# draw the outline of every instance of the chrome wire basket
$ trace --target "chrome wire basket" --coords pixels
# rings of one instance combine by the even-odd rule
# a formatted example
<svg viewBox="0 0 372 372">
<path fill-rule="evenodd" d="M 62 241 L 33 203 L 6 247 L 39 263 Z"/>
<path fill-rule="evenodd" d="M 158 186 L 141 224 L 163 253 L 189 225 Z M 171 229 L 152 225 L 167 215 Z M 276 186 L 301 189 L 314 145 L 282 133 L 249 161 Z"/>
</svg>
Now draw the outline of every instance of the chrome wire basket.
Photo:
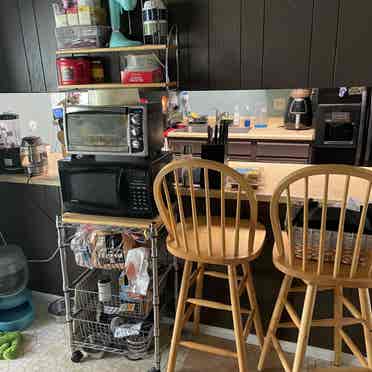
<svg viewBox="0 0 372 372">
<path fill-rule="evenodd" d="M 154 330 L 153 323 L 149 321 L 139 322 L 132 320 L 127 320 L 126 325 L 136 327 L 128 337 L 115 337 L 112 326 L 112 320 L 115 317 L 108 317 L 104 320 L 100 321 L 96 321 L 96 313 L 84 310 L 77 315 L 73 317 L 73 345 L 77 348 L 83 348 L 97 350 L 119 354 L 124 356 L 132 360 L 136 360 L 145 358 L 149 356 L 152 343 Z"/>
<path fill-rule="evenodd" d="M 95 312 L 99 311 L 105 314 L 140 319 L 146 319 L 152 310 L 152 291 L 150 287 L 145 298 L 137 298 L 129 299 L 124 302 L 120 299 L 119 292 L 119 286 L 118 282 L 121 271 L 116 270 L 93 270 L 86 275 L 84 279 L 81 280 L 75 288 L 75 301 L 74 312 L 78 313 L 84 310 Z M 112 293 L 111 300 L 104 303 L 102 310 L 98 299 L 97 282 L 102 277 L 107 277 L 111 279 L 112 287 Z"/>
</svg>

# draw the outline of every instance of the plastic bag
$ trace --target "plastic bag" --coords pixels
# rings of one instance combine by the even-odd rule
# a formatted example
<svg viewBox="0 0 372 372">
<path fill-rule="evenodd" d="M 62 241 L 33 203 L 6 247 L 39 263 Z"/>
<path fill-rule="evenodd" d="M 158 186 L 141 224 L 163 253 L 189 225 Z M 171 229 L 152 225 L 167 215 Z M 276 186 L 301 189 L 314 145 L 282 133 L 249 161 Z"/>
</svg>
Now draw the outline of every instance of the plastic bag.
<svg viewBox="0 0 372 372">
<path fill-rule="evenodd" d="M 124 269 L 126 253 L 139 245 L 137 241 L 138 236 L 133 234 L 130 230 L 111 226 L 85 225 L 80 225 L 76 231 L 70 243 L 71 249 L 75 255 L 77 265 L 90 268 L 94 267 L 98 268 L 115 269 Z"/>
<path fill-rule="evenodd" d="M 136 248 L 129 251 L 126 258 L 125 269 L 125 274 L 128 280 L 128 284 L 126 286 L 123 280 L 121 280 L 120 287 L 120 296 L 123 301 L 127 300 L 129 298 L 144 297 L 146 296 L 150 281 L 150 277 L 148 273 L 149 259 L 149 252 L 148 248 L 140 247 L 141 248 Z"/>
<path fill-rule="evenodd" d="M 95 227 L 91 225 L 80 225 L 70 242 L 70 247 L 75 256 L 75 260 L 77 265 L 84 267 L 92 268 L 92 260 L 91 262 L 92 249 L 89 238 L 91 234 Z"/>
</svg>

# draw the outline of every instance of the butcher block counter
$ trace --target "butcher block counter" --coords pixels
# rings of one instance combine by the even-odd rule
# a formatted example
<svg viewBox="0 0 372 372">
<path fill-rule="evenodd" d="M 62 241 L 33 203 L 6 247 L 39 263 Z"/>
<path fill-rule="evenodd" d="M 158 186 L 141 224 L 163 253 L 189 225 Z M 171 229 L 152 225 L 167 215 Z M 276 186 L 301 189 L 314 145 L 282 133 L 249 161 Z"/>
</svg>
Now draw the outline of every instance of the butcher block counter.
<svg viewBox="0 0 372 372">
<path fill-rule="evenodd" d="M 23 174 L 0 174 L 0 183 L 10 183 L 29 184 L 33 185 L 54 186 L 59 186 L 59 178 L 58 174 L 57 161 L 63 157 L 60 153 L 49 153 L 48 156 L 48 174 L 41 176 L 37 176 L 30 178 Z"/>
<path fill-rule="evenodd" d="M 306 164 L 311 162 L 311 146 L 315 138 L 315 129 L 310 129 L 297 131 L 285 129 L 282 118 L 269 118 L 267 128 L 254 128 L 234 127 L 230 128 L 229 137 L 228 152 L 230 159 L 236 160 L 255 161 L 264 162 L 297 163 Z M 167 138 L 169 149 L 178 154 L 182 154 L 185 146 L 187 145 L 191 146 L 193 155 L 200 155 L 201 151 L 201 145 L 207 140 L 207 132 L 201 127 L 190 126 L 185 128 L 174 130 L 168 133 Z"/>
</svg>

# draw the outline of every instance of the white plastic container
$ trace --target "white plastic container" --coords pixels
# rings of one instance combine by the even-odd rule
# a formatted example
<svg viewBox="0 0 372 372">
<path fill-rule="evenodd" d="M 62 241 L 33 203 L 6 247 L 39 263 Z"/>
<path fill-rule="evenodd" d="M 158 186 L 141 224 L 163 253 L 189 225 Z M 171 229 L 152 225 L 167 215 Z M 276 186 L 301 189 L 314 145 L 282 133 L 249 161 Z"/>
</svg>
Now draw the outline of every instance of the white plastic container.
<svg viewBox="0 0 372 372">
<path fill-rule="evenodd" d="M 156 58 L 153 54 L 140 54 L 138 55 L 129 55 L 125 56 L 125 62 L 126 68 L 127 70 L 136 71 L 146 71 L 153 70 L 159 68 L 159 63 Z"/>
</svg>

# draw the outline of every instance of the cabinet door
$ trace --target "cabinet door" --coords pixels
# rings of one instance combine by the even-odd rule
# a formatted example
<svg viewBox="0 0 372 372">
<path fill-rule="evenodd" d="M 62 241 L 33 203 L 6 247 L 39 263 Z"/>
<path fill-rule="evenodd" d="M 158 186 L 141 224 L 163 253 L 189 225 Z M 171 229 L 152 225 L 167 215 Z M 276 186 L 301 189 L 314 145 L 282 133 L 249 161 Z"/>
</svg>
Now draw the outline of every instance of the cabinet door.
<svg viewBox="0 0 372 372">
<path fill-rule="evenodd" d="M 264 7 L 265 2 L 261 0 L 242 0 L 241 23 L 241 89 L 258 89 L 262 87 L 262 66 L 263 46 L 264 24 Z"/>
<path fill-rule="evenodd" d="M 209 49 L 210 89 L 240 89 L 241 85 L 240 77 L 241 55 L 240 57 L 241 37 L 241 0 L 211 0 L 209 3 L 209 18 L 210 22 L 209 26 L 210 40 Z"/>
<path fill-rule="evenodd" d="M 313 1 L 305 0 L 266 0 L 264 38 L 263 79 L 263 88 L 289 88 L 308 87 L 310 46 L 312 19 Z"/>
<path fill-rule="evenodd" d="M 44 73 L 46 88 L 48 92 L 57 90 L 56 56 L 55 24 L 52 6 L 53 0 L 33 0 L 34 9 L 36 20 L 36 24 L 38 32 L 41 54 L 41 56 Z"/>
<path fill-rule="evenodd" d="M 168 0 L 168 4 L 170 24 L 177 24 L 179 32 L 179 39 L 180 47 L 179 51 L 180 61 L 180 85 L 181 89 L 195 90 L 200 89 L 209 89 L 209 0 Z"/>
<path fill-rule="evenodd" d="M 45 92 L 46 90 L 43 67 L 39 42 L 38 31 L 36 27 L 36 20 L 34 11 L 33 2 L 29 0 L 18 0 L 23 37 L 27 62 L 29 70 L 30 76 L 31 92 Z"/>
<path fill-rule="evenodd" d="M 26 58 L 19 13 L 18 2 L 13 0 L 2 0 L 1 5 L 2 7 L 0 13 L 0 37 L 1 59 L 1 74 L 4 80 L 3 80 L 0 88 L 4 92 L 30 92 L 31 88 L 29 76 L 29 72 Z"/>
<path fill-rule="evenodd" d="M 340 1 L 339 21 L 335 71 L 335 86 L 354 85 L 372 85 L 372 71 L 371 67 L 372 51 L 370 46 L 371 36 L 372 2 L 369 0 L 360 0 L 356 1 L 344 0 Z"/>
<path fill-rule="evenodd" d="M 335 53 L 337 33 L 337 17 L 339 6 L 339 0 L 315 0 L 314 3 L 313 26 L 312 31 L 311 52 L 309 82 L 309 86 L 314 87 L 334 87 L 334 73 Z"/>
</svg>

